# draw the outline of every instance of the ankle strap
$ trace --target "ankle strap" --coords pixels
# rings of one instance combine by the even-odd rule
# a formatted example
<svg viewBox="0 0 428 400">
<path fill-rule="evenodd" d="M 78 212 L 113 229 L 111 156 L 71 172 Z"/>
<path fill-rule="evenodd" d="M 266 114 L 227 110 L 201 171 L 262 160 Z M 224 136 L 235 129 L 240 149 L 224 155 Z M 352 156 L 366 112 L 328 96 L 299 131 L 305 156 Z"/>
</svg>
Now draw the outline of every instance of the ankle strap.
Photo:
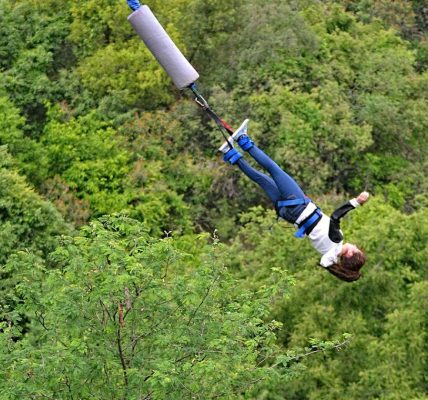
<svg viewBox="0 0 428 400">
<path fill-rule="evenodd" d="M 234 148 L 232 148 L 224 155 L 223 159 L 225 162 L 229 162 L 232 166 L 233 165 L 241 158 L 242 158 L 242 154 L 241 154 Z"/>
</svg>

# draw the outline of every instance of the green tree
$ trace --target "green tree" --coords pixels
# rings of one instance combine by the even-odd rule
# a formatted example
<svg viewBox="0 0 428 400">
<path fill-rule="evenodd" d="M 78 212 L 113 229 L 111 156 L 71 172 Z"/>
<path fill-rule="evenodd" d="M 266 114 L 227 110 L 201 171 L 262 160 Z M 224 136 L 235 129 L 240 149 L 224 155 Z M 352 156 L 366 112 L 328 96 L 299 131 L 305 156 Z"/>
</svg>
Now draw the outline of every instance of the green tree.
<svg viewBox="0 0 428 400">
<path fill-rule="evenodd" d="M 9 151 L 15 158 L 20 168 L 29 179 L 32 182 L 36 185 L 40 185 L 45 177 L 47 165 L 45 151 L 41 144 L 30 138 L 25 136 L 23 129 L 25 125 L 25 119 L 20 115 L 19 111 L 11 102 L 9 98 L 5 96 L 0 96 L 0 145 L 6 145 Z"/>
<path fill-rule="evenodd" d="M 142 109 L 152 109 L 168 103 L 173 99 L 167 89 L 171 84 L 170 78 L 166 74 L 141 40 L 137 37 L 124 48 L 122 43 L 105 47 L 90 56 L 78 67 L 77 72 L 84 88 L 88 90 L 97 99 L 105 101 L 105 97 L 113 97 L 125 105 Z"/>
<path fill-rule="evenodd" d="M 22 314 L 17 310 L 17 306 L 22 300 L 22 296 L 16 291 L 16 287 L 22 282 L 23 272 L 20 268 L 12 272 L 3 266 L 13 258 L 17 252 L 31 253 L 35 264 L 40 262 L 58 245 L 58 236 L 72 233 L 72 227 L 66 224 L 59 213 L 52 204 L 44 199 L 27 184 L 23 176 L 18 173 L 15 162 L 7 152 L 5 146 L 0 146 L 0 298 L 0 315 L 5 310 L 17 315 L 17 322 L 21 328 L 26 324 L 21 320 Z M 31 279 L 32 270 L 26 278 Z M 2 314 L 0 320 L 4 321 Z"/>
<path fill-rule="evenodd" d="M 41 263 L 35 263 L 31 254 L 22 254 L 9 262 L 7 269 L 25 271 L 32 279 L 23 279 L 16 289 L 26 298 L 19 311 L 27 315 L 32 325 L 24 336 L 14 325 L 14 314 L 4 314 L 10 325 L 4 323 L 1 335 L 1 359 L 7 367 L 2 369 L 0 384 L 2 398 L 16 399 L 26 397 L 83 398 L 135 398 L 148 397 L 184 399 L 194 395 L 200 398 L 243 398 L 262 382 L 282 380 L 289 373 L 287 368 L 272 365 L 279 355 L 275 340 L 279 324 L 269 319 L 270 301 L 288 289 L 286 276 L 278 271 L 272 275 L 270 285 L 257 291 L 246 290 L 227 270 L 222 261 L 226 249 L 215 240 L 209 245 L 207 235 L 156 240 L 150 237 L 142 224 L 127 218 L 116 216 L 95 221 L 82 230 L 79 237 L 63 239 L 62 245 L 49 256 L 56 269 L 48 269 Z"/>
<path fill-rule="evenodd" d="M 74 62 L 73 58 L 65 41 L 69 30 L 69 15 L 66 8 L 53 1 L 41 2 L 42 1 L 22 2 L 1 1 L 0 12 L 5 14 L 5 19 L 9 28 L 5 35 L 1 35 L 4 46 L 9 48 L 6 53 L 5 67 L 0 76 L 0 85 L 6 89 L 9 96 L 13 102 L 25 116 L 32 129 L 31 133 L 35 138 L 39 132 L 45 116 L 44 102 L 49 101 L 58 101 L 61 95 L 61 89 L 55 82 L 59 69 Z"/>
<path fill-rule="evenodd" d="M 23 177 L 18 174 L 15 163 L 6 151 L 6 147 L 0 146 L 0 245 L 1 249 L 0 256 L 0 264 L 4 263 L 13 252 L 26 249 L 40 255 L 45 256 L 55 248 L 57 242 L 55 236 L 64 233 L 69 233 L 70 229 L 64 222 L 57 210 L 48 202 L 43 199 L 28 185 Z"/>
<path fill-rule="evenodd" d="M 67 116 L 57 106 L 50 111 L 50 121 L 46 126 L 41 140 L 46 150 L 49 163 L 49 175 L 45 178 L 52 178 L 56 175 L 60 176 L 66 185 L 76 192 L 77 197 L 89 201 L 92 209 L 96 215 L 113 211 L 119 211 L 126 206 L 128 198 L 124 192 L 124 181 L 130 170 L 129 154 L 121 143 L 121 138 L 117 136 L 115 130 L 105 122 L 99 120 L 94 113 L 84 116 L 67 120 Z"/>
</svg>

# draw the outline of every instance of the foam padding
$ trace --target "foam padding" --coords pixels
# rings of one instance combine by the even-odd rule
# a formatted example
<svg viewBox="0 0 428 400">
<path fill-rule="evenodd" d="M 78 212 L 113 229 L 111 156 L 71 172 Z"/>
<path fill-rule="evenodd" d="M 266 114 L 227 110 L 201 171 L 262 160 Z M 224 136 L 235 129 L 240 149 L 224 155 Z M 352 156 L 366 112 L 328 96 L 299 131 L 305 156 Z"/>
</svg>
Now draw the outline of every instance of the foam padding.
<svg viewBox="0 0 428 400">
<path fill-rule="evenodd" d="M 197 72 L 177 47 L 166 32 L 147 5 L 144 5 L 130 15 L 128 20 L 134 28 L 137 33 L 179 89 L 183 89 L 188 86 L 199 78 L 199 74 Z"/>
</svg>

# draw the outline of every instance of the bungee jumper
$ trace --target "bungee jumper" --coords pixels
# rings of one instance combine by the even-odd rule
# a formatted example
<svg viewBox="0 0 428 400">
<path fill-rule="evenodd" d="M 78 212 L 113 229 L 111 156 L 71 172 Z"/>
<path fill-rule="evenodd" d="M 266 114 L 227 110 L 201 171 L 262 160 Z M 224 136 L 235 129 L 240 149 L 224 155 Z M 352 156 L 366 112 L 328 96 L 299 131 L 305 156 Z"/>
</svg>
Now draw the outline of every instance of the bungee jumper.
<svg viewBox="0 0 428 400">
<path fill-rule="evenodd" d="M 232 165 L 237 165 L 243 173 L 262 188 L 273 204 L 279 217 L 295 225 L 298 229 L 294 236 L 298 238 L 308 237 L 316 250 L 322 255 L 320 264 L 339 279 L 350 282 L 359 279 L 361 267 L 365 264 L 365 254 L 356 246 L 349 243 L 343 243 L 343 234 L 340 228 L 340 220 L 350 211 L 367 202 L 369 197 L 367 192 L 360 193 L 358 197 L 350 200 L 335 210 L 329 218 L 305 195 L 303 191 L 293 178 L 284 171 L 251 140 L 248 134 L 248 119 L 246 119 L 232 135 L 218 150 L 223 153 L 223 160 Z M 255 161 L 269 173 L 270 177 L 254 168 L 245 160 L 240 152 L 233 147 L 234 142 L 238 143 L 239 147 L 250 155 Z"/>
<path fill-rule="evenodd" d="M 262 188 L 273 204 L 277 212 L 278 216 L 295 225 L 298 229 L 295 236 L 299 238 L 308 237 L 314 247 L 321 255 L 320 264 L 337 278 L 349 282 L 357 280 L 361 275 L 360 270 L 365 262 L 365 254 L 356 246 L 349 243 L 343 243 L 343 234 L 340 228 L 340 221 L 342 217 L 355 208 L 367 202 L 369 195 L 366 191 L 336 209 L 330 217 L 326 215 L 305 195 L 303 191 L 293 178 L 284 171 L 249 138 L 248 131 L 248 119 L 235 131 L 215 113 L 204 98 L 198 91 L 195 81 L 200 77 L 198 73 L 179 50 L 146 4 L 141 6 L 138 0 L 126 0 L 133 13 L 127 18 L 137 33 L 179 89 L 190 89 L 194 95 L 194 100 L 214 121 L 221 132 L 225 140 L 219 150 L 223 155 L 224 161 L 232 165 L 237 165 L 243 173 Z M 250 166 L 239 151 L 234 147 L 234 143 L 238 144 L 241 149 L 246 152 L 263 168 L 269 173 L 270 177 Z"/>
</svg>

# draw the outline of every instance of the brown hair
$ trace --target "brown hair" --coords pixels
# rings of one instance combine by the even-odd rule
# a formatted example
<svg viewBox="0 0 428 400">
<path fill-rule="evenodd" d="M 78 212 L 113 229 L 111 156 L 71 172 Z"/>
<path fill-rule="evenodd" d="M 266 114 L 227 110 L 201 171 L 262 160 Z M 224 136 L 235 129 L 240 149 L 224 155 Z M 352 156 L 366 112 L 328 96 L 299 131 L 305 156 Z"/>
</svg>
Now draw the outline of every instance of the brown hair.
<svg viewBox="0 0 428 400">
<path fill-rule="evenodd" d="M 350 257 L 340 257 L 338 263 L 334 264 L 327 268 L 328 271 L 338 278 L 344 281 L 350 282 L 358 280 L 360 278 L 361 274 L 360 270 L 364 264 L 366 260 L 365 255 L 362 251 L 357 251 Z"/>
</svg>

